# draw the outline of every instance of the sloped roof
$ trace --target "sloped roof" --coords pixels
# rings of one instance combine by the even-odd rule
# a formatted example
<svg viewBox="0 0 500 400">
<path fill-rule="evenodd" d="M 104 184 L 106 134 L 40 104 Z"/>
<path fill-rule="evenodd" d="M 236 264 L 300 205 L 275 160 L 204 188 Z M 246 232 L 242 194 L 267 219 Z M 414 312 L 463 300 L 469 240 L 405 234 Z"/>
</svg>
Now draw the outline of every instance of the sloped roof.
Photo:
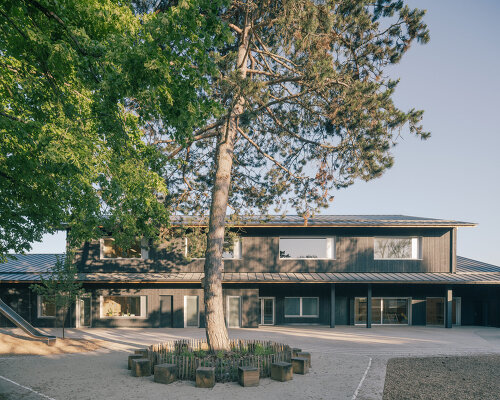
<svg viewBox="0 0 500 400">
<path fill-rule="evenodd" d="M 265 283 L 292 283 L 296 282 L 313 283 L 398 283 L 453 284 L 500 284 L 500 267 L 463 257 L 457 257 L 457 273 L 344 273 L 340 272 L 332 273 L 301 273 L 297 272 L 277 273 L 259 273 L 253 272 L 223 273 L 223 282 L 232 283 L 248 283 L 252 282 Z M 41 273 L 48 272 L 60 254 L 29 254 L 16 256 L 17 260 L 11 260 L 4 264 L 0 264 L 0 282 L 31 282 L 38 281 Z M 184 283 L 188 282 L 197 283 L 203 279 L 203 273 L 174 273 L 166 272 L 134 273 L 78 273 L 78 279 L 85 282 L 125 282 Z"/>
<path fill-rule="evenodd" d="M 18 273 L 22 274 L 27 273 L 32 273 L 36 274 L 49 271 L 56 263 L 58 258 L 64 259 L 65 255 L 66 254 L 14 254 L 15 259 L 10 259 L 5 263 L 0 263 L 0 274 L 7 273 Z"/>
<path fill-rule="evenodd" d="M 464 274 L 469 274 L 487 272 L 500 273 L 500 266 L 498 266 L 471 259 L 465 257 L 457 256 L 457 273 Z"/>
<path fill-rule="evenodd" d="M 241 217 L 235 222 L 228 219 L 228 225 L 237 226 L 277 227 L 281 226 L 290 227 L 297 226 L 320 227 L 460 227 L 466 227 L 475 226 L 475 223 L 469 222 L 440 219 L 429 218 L 401 215 L 319 215 L 307 218 L 296 215 L 290 215 L 282 216 L 278 215 L 264 216 L 257 215 L 255 216 L 245 216 Z M 171 221 L 173 225 L 194 226 L 205 226 L 208 220 L 202 217 L 182 216 L 171 216 Z"/>
</svg>

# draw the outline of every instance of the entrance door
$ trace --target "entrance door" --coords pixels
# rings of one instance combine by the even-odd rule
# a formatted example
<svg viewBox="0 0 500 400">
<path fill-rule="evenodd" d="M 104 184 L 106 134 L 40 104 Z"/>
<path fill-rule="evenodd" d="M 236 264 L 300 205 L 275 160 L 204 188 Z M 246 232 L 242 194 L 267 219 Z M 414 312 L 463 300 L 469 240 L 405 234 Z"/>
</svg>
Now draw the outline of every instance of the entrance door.
<svg viewBox="0 0 500 400">
<path fill-rule="evenodd" d="M 262 325 L 275 325 L 275 299 L 272 297 L 261 297 L 260 300 L 260 318 L 259 323 Z"/>
<path fill-rule="evenodd" d="M 172 296 L 170 295 L 160 295 L 160 327 L 172 327 Z"/>
<path fill-rule="evenodd" d="M 227 321 L 228 327 L 236 328 L 241 326 L 241 296 L 227 296 Z"/>
<path fill-rule="evenodd" d="M 438 325 L 442 326 L 445 322 L 445 297 L 439 297 L 429 298 L 429 296 L 426 300 L 426 325 Z M 453 297 L 452 302 L 452 325 L 461 325 L 461 298 Z"/>
<path fill-rule="evenodd" d="M 198 300 L 198 296 L 184 296 L 184 327 L 199 327 L 199 315 Z"/>
<path fill-rule="evenodd" d="M 426 303 L 426 325 L 440 325 L 440 326 L 444 325 L 445 315 L 444 298 L 440 297 L 436 297 L 432 298 L 427 296 Z"/>
<path fill-rule="evenodd" d="M 86 296 L 78 299 L 76 303 L 77 327 L 91 327 L 91 296 Z"/>
</svg>

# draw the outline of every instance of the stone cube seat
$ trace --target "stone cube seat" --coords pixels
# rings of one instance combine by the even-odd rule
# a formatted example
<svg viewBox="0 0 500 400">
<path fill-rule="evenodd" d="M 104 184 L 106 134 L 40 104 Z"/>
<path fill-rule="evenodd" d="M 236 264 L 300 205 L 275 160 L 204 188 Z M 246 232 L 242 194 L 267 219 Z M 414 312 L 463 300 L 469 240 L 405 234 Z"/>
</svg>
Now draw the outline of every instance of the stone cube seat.
<svg viewBox="0 0 500 400">
<path fill-rule="evenodd" d="M 297 354 L 303 351 L 301 350 L 303 349 L 297 348 L 293 348 L 291 349 L 292 357 L 297 357 Z"/>
<path fill-rule="evenodd" d="M 303 357 L 292 357 L 291 361 L 293 369 L 293 373 L 300 374 L 305 374 L 309 372 L 309 362 L 307 358 Z"/>
<path fill-rule="evenodd" d="M 293 379 L 293 375 L 292 364 L 287 362 L 276 362 L 271 364 L 271 379 L 283 382 L 286 381 L 291 380 Z"/>
<path fill-rule="evenodd" d="M 258 386 L 260 377 L 258 368 L 250 366 L 239 366 L 238 369 L 238 381 L 241 386 L 246 387 L 251 387 Z"/>
<path fill-rule="evenodd" d="M 296 357 L 307 358 L 308 360 L 309 368 L 313 367 L 312 366 L 311 360 L 311 356 L 309 352 L 300 352 L 298 353 L 297 353 Z"/>
<path fill-rule="evenodd" d="M 144 359 L 145 358 L 148 358 L 148 350 L 146 349 L 138 349 L 140 350 L 135 350 L 134 353 L 137 354 L 142 355 Z"/>
<path fill-rule="evenodd" d="M 177 365 L 175 364 L 163 363 L 165 364 L 158 364 L 154 366 L 154 381 L 158 383 L 169 384 L 177 380 Z"/>
<path fill-rule="evenodd" d="M 131 370 L 132 366 L 132 362 L 134 359 L 138 359 L 143 358 L 143 356 L 139 354 L 128 355 L 128 370 Z"/>
<path fill-rule="evenodd" d="M 201 388 L 213 388 L 215 385 L 215 367 L 198 367 L 196 370 L 196 387 Z"/>
<path fill-rule="evenodd" d="M 149 359 L 145 358 L 140 358 L 136 359 L 132 359 L 132 368 L 131 370 L 132 376 L 141 377 L 150 376 L 151 374 L 151 362 Z"/>
</svg>

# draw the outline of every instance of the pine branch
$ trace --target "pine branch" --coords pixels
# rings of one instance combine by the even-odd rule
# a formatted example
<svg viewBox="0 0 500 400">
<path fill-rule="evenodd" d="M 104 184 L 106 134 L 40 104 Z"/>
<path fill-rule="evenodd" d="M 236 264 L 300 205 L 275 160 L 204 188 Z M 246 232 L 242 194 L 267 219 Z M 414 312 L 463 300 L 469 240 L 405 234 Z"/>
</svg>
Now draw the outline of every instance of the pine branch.
<svg viewBox="0 0 500 400">
<path fill-rule="evenodd" d="M 292 172 L 280 163 L 274 158 L 270 155 L 263 151 L 260 146 L 259 146 L 247 135 L 244 132 L 240 127 L 237 127 L 238 132 L 253 146 L 257 149 L 258 152 L 271 161 L 280 168 L 284 170 L 289 175 L 297 179 L 301 179 L 301 178 L 292 173 Z"/>
</svg>

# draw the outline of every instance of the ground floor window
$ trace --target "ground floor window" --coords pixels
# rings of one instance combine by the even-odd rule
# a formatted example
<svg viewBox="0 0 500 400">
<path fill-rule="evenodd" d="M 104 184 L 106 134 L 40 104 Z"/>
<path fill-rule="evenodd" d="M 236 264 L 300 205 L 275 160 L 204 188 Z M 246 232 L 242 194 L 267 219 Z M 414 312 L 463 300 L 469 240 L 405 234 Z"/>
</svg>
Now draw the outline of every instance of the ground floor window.
<svg viewBox="0 0 500 400">
<path fill-rule="evenodd" d="M 445 324 L 445 297 L 426 297 L 426 325 L 436 325 L 440 326 Z M 461 298 L 454 297 L 452 300 L 452 325 L 461 325 Z"/>
<path fill-rule="evenodd" d="M 103 318 L 146 318 L 146 296 L 101 296 L 100 301 L 100 317 Z"/>
<path fill-rule="evenodd" d="M 285 297 L 285 317 L 319 317 L 319 297 Z"/>
<path fill-rule="evenodd" d="M 38 295 L 37 298 L 37 312 L 38 318 L 55 318 L 56 316 L 56 307 L 54 301 L 50 299 L 45 298 L 44 296 Z"/>
<path fill-rule="evenodd" d="M 198 296 L 184 296 L 184 327 L 199 327 L 199 303 Z"/>
<path fill-rule="evenodd" d="M 409 324 L 410 298 L 372 298 L 372 313 L 371 324 Z M 362 297 L 360 298 L 355 298 L 355 324 L 366 324 L 367 320 L 367 297 Z"/>
</svg>

